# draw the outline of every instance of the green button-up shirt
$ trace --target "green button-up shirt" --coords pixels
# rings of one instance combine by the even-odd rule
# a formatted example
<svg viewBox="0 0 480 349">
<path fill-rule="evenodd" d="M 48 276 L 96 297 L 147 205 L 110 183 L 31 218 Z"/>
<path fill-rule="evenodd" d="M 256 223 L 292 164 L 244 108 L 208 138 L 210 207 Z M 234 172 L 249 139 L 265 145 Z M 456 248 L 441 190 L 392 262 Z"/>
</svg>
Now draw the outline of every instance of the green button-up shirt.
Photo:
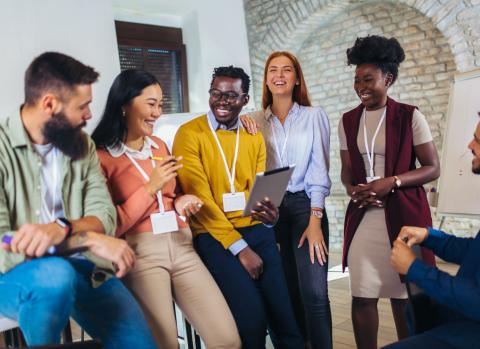
<svg viewBox="0 0 480 349">
<path fill-rule="evenodd" d="M 20 226 L 26 223 L 39 223 L 40 211 L 42 199 L 41 190 L 40 169 L 42 165 L 42 159 L 33 146 L 24 127 L 19 110 L 0 124 L 0 239 L 6 234 L 13 235 Z M 95 216 L 102 222 L 106 233 L 114 236 L 116 224 L 116 211 L 105 183 L 105 179 L 101 171 L 94 143 L 88 135 L 88 154 L 82 159 L 74 160 L 62 154 L 60 159 L 61 163 L 62 202 L 65 215 L 68 219 L 77 219 L 87 216 Z M 19 254 L 9 253 L 0 248 L 0 273 L 5 273 L 16 265 L 24 261 L 25 257 Z M 101 268 L 111 269 L 112 264 L 91 255 L 87 252 L 83 254 Z"/>
</svg>

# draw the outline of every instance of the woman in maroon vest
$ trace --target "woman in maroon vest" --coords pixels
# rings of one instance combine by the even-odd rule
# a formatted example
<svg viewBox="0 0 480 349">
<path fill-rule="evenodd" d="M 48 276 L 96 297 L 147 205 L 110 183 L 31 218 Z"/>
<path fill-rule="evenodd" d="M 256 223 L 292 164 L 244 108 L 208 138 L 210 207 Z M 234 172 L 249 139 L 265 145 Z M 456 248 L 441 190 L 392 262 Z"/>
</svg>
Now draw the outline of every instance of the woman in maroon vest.
<svg viewBox="0 0 480 349">
<path fill-rule="evenodd" d="M 438 178 L 440 172 L 437 152 L 425 117 L 413 106 L 397 102 L 388 96 L 388 89 L 397 80 L 399 64 L 405 59 L 404 51 L 396 39 L 377 36 L 358 38 L 353 46 L 347 50 L 348 64 L 356 65 L 354 88 L 361 102 L 359 106 L 343 115 L 339 127 L 342 168 L 341 178 L 351 199 L 346 214 L 345 220 L 343 264 L 349 267 L 352 296 L 352 318 L 356 342 L 359 349 L 377 349 L 378 316 L 377 305 L 379 298 L 389 298 L 399 339 L 407 336 L 405 313 L 407 295 L 405 286 L 389 262 L 391 246 L 403 225 L 428 226 L 432 224 L 430 211 L 422 185 Z M 433 255 L 429 250 L 422 250 L 423 258 L 430 263 L 434 262 Z M 421 164 L 416 168 L 416 160 Z"/>
</svg>

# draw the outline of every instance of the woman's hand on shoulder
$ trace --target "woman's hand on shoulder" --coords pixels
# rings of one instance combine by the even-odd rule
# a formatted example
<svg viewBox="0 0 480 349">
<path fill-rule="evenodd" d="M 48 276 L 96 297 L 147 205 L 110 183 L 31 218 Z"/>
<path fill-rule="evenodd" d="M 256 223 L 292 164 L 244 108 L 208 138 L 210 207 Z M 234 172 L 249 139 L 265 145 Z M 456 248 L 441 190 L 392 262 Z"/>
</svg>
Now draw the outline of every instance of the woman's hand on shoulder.
<svg viewBox="0 0 480 349">
<path fill-rule="evenodd" d="M 243 126 L 249 134 L 254 135 L 258 133 L 259 126 L 256 122 L 251 116 L 247 115 L 242 115 L 239 117 Z"/>
</svg>

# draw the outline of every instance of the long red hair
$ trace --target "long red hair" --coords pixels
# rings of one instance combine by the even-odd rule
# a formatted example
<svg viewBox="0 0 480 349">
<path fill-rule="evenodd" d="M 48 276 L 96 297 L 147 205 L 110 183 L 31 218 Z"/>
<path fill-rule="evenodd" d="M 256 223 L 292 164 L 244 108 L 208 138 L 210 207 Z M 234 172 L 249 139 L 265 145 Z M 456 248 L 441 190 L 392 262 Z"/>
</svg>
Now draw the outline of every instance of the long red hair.
<svg viewBox="0 0 480 349">
<path fill-rule="evenodd" d="M 272 94 L 267 85 L 267 73 L 269 65 L 272 59 L 282 56 L 286 57 L 291 61 L 293 66 L 295 70 L 296 76 L 299 83 L 298 85 L 295 85 L 292 93 L 292 97 L 293 101 L 303 106 L 311 106 L 311 103 L 307 88 L 303 74 L 300 64 L 298 60 L 292 53 L 285 51 L 278 51 L 271 53 L 265 64 L 263 82 L 262 104 L 262 108 L 265 109 L 272 104 L 273 100 Z"/>
</svg>

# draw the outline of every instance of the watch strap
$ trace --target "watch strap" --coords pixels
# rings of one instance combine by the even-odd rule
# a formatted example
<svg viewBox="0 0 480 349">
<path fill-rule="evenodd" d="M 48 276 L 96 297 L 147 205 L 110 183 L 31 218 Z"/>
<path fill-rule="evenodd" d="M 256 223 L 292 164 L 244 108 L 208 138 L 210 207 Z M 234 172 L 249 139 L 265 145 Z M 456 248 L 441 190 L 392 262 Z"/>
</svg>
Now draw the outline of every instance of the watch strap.
<svg viewBox="0 0 480 349">
<path fill-rule="evenodd" d="M 65 230 L 66 234 L 66 238 L 70 237 L 73 229 L 72 224 L 69 220 L 63 217 L 60 217 L 56 219 L 55 222 L 57 224 Z"/>
</svg>

